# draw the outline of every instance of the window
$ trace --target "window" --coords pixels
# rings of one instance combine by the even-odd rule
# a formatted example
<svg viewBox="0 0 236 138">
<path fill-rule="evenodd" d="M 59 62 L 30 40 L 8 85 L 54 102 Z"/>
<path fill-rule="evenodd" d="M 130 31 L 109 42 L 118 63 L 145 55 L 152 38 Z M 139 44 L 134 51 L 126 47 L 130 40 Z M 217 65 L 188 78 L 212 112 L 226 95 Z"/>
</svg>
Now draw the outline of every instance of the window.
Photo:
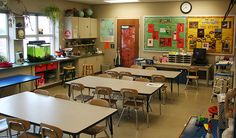
<svg viewBox="0 0 236 138">
<path fill-rule="evenodd" d="M 3 13 L 0 13 L 0 55 L 5 56 L 7 59 L 9 55 L 8 54 L 8 38 L 9 40 L 8 33 L 8 23 L 7 25 L 8 21 L 7 18 L 7 14 Z"/>
<path fill-rule="evenodd" d="M 55 49 L 55 43 L 58 43 L 54 41 L 56 40 L 55 30 L 55 27 L 51 20 L 45 16 L 29 16 L 29 19 L 27 16 L 25 23 L 26 23 L 25 34 L 25 38 L 23 43 L 24 47 L 24 58 L 27 59 L 27 43 L 30 41 L 44 40 L 46 43 L 50 43 L 51 53 L 52 54 L 54 53 Z"/>
</svg>

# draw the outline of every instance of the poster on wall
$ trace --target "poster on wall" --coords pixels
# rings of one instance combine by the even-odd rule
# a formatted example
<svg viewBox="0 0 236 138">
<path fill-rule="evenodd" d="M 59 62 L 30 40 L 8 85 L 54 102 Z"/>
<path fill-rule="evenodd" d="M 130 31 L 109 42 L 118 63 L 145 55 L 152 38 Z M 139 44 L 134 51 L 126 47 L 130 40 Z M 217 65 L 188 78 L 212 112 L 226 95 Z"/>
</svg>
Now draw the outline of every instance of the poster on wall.
<svg viewBox="0 0 236 138">
<path fill-rule="evenodd" d="M 144 19 L 144 50 L 147 51 L 177 51 L 181 48 L 185 48 L 185 44 L 186 24 L 186 17 L 172 17 L 166 16 L 168 17 L 164 17 L 152 16 L 154 17 L 145 16 Z"/>
<path fill-rule="evenodd" d="M 100 19 L 100 42 L 114 42 L 114 19 L 110 18 L 104 18 Z"/>
<path fill-rule="evenodd" d="M 188 51 L 193 51 L 194 48 L 206 48 L 208 53 L 225 54 L 232 54 L 233 52 L 234 38 L 234 16 L 228 16 L 225 21 L 223 21 L 224 17 L 222 16 L 198 16 L 194 17 L 187 17 L 187 36 L 186 34 L 187 43 L 186 41 Z"/>
</svg>

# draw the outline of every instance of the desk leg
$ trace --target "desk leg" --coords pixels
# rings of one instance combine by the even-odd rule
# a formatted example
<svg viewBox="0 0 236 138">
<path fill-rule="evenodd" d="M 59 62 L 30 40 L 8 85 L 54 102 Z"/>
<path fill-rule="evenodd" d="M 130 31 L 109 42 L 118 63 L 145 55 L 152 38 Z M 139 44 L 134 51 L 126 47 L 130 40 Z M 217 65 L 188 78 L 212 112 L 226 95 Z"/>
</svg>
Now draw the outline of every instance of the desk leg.
<svg viewBox="0 0 236 138">
<path fill-rule="evenodd" d="M 179 95 L 179 75 L 178 78 L 178 83 L 177 81 L 178 89 L 178 97 Z"/>
<path fill-rule="evenodd" d="M 162 102 L 161 99 L 162 101 L 161 96 L 161 88 L 159 88 L 159 96 L 160 102 L 159 107 L 160 105 L 159 109 L 160 107 L 160 116 L 161 114 L 161 104 Z"/>
<path fill-rule="evenodd" d="M 113 137 L 113 125 L 112 121 L 113 123 L 112 119 L 112 115 L 111 114 L 109 118 L 110 122 L 109 129 L 110 129 L 111 137 Z"/>
<path fill-rule="evenodd" d="M 72 137 L 75 138 L 79 138 L 80 136 L 80 134 L 76 135 L 77 134 L 73 134 Z"/>
<path fill-rule="evenodd" d="M 19 83 L 19 94 L 21 91 L 21 83 Z"/>
<path fill-rule="evenodd" d="M 69 84 L 68 89 L 68 95 L 70 98 L 71 94 L 71 89 Z"/>
<path fill-rule="evenodd" d="M 146 100 L 147 103 L 146 104 L 147 118 L 147 125 L 149 128 L 149 104 L 150 96 L 148 94 L 146 98 L 147 102 Z"/>
<path fill-rule="evenodd" d="M 209 86 L 209 68 L 206 72 L 206 78 L 207 86 Z"/>
<path fill-rule="evenodd" d="M 173 79 L 171 79 L 171 96 L 173 92 Z"/>
</svg>

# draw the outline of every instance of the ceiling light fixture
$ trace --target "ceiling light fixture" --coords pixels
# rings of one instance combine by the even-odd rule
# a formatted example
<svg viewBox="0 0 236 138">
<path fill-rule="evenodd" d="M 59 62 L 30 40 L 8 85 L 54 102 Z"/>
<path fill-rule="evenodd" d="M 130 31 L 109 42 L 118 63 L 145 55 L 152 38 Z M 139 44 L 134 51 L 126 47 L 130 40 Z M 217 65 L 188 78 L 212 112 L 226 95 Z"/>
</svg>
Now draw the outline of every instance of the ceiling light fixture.
<svg viewBox="0 0 236 138">
<path fill-rule="evenodd" d="M 134 2 L 138 2 L 140 0 L 106 0 L 103 2 L 112 3 L 127 3 Z"/>
</svg>

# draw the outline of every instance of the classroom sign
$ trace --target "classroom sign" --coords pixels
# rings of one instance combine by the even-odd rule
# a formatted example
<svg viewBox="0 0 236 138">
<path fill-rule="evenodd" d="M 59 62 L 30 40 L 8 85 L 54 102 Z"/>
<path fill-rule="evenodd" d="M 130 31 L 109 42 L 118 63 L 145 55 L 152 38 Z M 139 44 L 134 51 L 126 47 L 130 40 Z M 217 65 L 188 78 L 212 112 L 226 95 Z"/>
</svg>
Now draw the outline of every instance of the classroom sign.
<svg viewBox="0 0 236 138">
<path fill-rule="evenodd" d="M 233 16 L 229 16 L 225 21 L 223 21 L 224 17 L 222 16 L 206 16 L 202 17 L 187 17 L 187 44 L 187 50 L 189 51 L 193 51 L 193 48 L 206 48 L 208 53 L 215 53 L 232 54 L 233 50 L 234 30 L 234 18 Z"/>
<path fill-rule="evenodd" d="M 144 17 L 144 50 L 149 51 L 178 51 L 178 49 L 187 47 L 185 46 L 186 22 L 186 18 L 184 17 Z"/>
</svg>

